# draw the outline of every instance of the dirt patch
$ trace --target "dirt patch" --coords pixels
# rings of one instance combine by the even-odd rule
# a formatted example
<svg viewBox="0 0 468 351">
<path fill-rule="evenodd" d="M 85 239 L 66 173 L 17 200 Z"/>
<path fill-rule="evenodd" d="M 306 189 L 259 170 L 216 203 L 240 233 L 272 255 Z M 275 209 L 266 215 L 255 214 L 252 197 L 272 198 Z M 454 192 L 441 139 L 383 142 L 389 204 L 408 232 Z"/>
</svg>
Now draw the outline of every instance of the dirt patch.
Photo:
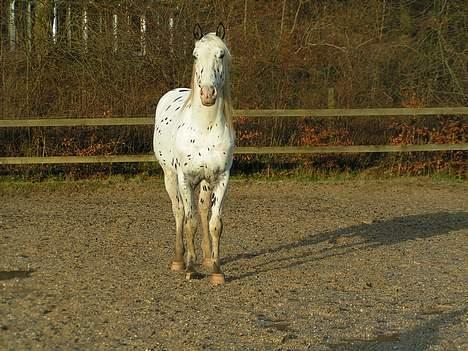
<svg viewBox="0 0 468 351">
<path fill-rule="evenodd" d="M 1 188 L 0 193 L 0 349 L 89 350 L 132 349 L 141 350 L 467 350 L 467 291 L 468 213 L 466 184 L 444 184 L 418 180 L 403 181 L 352 181 L 336 184 L 281 182 L 232 182 L 225 210 L 225 231 L 222 241 L 223 267 L 228 281 L 223 286 L 211 287 L 207 277 L 186 282 L 183 274 L 172 273 L 168 268 L 173 253 L 174 229 L 169 200 L 160 181 L 124 182 L 102 186 L 64 184 L 57 187 Z"/>
</svg>

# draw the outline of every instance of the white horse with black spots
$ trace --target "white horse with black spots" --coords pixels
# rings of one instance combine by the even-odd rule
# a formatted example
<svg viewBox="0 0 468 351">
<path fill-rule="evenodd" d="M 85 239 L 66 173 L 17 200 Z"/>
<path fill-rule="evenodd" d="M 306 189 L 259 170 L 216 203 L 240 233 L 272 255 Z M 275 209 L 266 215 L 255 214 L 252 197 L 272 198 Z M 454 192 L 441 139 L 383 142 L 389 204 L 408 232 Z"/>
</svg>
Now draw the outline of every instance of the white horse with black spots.
<svg viewBox="0 0 468 351">
<path fill-rule="evenodd" d="M 198 206 L 203 234 L 202 238 L 203 266 L 211 268 L 210 281 L 214 284 L 224 283 L 224 275 L 221 270 L 219 253 L 220 239 L 223 228 L 221 216 L 233 158 L 234 134 L 232 123 L 232 107 L 229 76 L 230 53 L 223 40 L 225 32 L 224 26 L 220 23 L 215 33 L 203 34 L 201 27 L 197 24 L 194 29 L 195 47 L 193 51 L 194 61 L 191 88 L 178 88 L 167 93 L 160 99 L 156 110 L 154 140 L 154 152 L 164 172 L 165 186 L 171 200 L 176 224 L 175 258 L 170 267 L 175 271 L 185 271 L 187 279 L 191 279 L 195 273 L 196 255 L 194 245 L 194 238 L 197 227 L 195 188 L 200 185 Z M 187 252 L 184 259 L 185 250 L 183 232 L 186 236 Z"/>
</svg>

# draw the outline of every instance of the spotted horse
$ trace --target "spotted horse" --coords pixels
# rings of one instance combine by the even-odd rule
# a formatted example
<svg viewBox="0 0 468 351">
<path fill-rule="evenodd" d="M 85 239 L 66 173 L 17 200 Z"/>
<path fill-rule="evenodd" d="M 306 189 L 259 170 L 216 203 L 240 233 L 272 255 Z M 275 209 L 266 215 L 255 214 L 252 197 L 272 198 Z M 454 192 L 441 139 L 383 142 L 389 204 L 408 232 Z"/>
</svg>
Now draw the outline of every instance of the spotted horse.
<svg viewBox="0 0 468 351">
<path fill-rule="evenodd" d="M 194 244 L 194 237 L 198 226 L 196 212 L 197 207 L 200 214 L 202 233 L 201 247 L 203 254 L 202 265 L 211 270 L 210 280 L 213 285 L 225 283 L 225 278 L 220 265 L 220 240 L 223 228 L 222 213 L 232 163 L 235 134 L 232 123 L 232 106 L 230 88 L 229 70 L 231 55 L 224 41 L 225 28 L 221 22 L 215 32 L 204 34 L 199 24 L 194 27 L 195 46 L 193 52 L 194 60 L 191 84 L 190 88 L 178 88 L 168 92 L 158 102 L 155 119 L 154 143 L 154 152 L 164 172 L 165 187 L 172 203 L 172 208 L 176 224 L 175 257 L 171 265 L 172 271 L 185 271 L 187 279 L 191 279 L 197 275 L 195 267 L 197 260 Z M 198 207 L 196 206 L 195 191 L 199 187 Z M 184 233 L 187 247 L 186 253 L 184 244 Z"/>
</svg>

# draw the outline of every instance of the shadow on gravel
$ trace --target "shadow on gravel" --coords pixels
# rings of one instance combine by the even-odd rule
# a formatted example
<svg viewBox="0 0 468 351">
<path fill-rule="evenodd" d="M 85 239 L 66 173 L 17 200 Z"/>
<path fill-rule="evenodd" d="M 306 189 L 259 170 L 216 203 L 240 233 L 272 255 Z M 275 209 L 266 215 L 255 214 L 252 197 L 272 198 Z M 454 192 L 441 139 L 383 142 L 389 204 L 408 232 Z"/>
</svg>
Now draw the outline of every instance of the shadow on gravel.
<svg viewBox="0 0 468 351">
<path fill-rule="evenodd" d="M 390 335 L 390 337 L 378 336 L 373 339 L 347 339 L 340 342 L 327 344 L 325 345 L 332 351 L 372 351 L 401 350 L 423 351 L 428 350 L 431 346 L 438 345 L 441 339 L 440 334 L 442 328 L 452 327 L 457 324 L 462 324 L 464 317 L 468 311 L 468 307 L 463 309 L 442 313 L 436 317 L 424 322 L 420 325 L 411 329 Z M 451 349 L 456 349 L 456 345 L 442 345 Z M 459 330 L 464 330 L 461 326 Z M 463 337 L 463 335 L 458 336 Z"/>
<path fill-rule="evenodd" d="M 35 272 L 34 270 L 26 270 L 28 271 L 22 270 L 16 270 L 12 271 L 0 271 L 0 281 L 15 279 L 21 279 L 28 278 L 32 275 L 31 274 Z"/>
<path fill-rule="evenodd" d="M 265 255 L 271 255 L 283 251 L 300 250 L 299 255 L 285 255 L 281 258 L 273 259 L 266 263 L 259 264 L 257 272 L 269 271 L 275 269 L 287 268 L 329 257 L 344 255 L 348 253 L 353 249 L 358 247 L 361 249 L 378 247 L 384 245 L 391 245 L 411 240 L 422 239 L 427 239 L 437 235 L 444 235 L 457 230 L 468 229 L 468 212 L 436 212 L 431 213 L 394 218 L 387 220 L 365 223 L 331 231 L 322 232 L 315 235 L 311 235 L 299 241 L 281 245 L 268 249 L 226 257 L 222 263 L 228 263 L 243 259 L 250 259 Z M 283 265 L 267 269 L 260 268 L 275 262 L 283 262 Z M 314 246 L 325 242 L 330 243 L 330 247 L 319 249 Z M 233 280 L 257 274 L 254 272 L 249 272 L 237 277 L 233 277 Z"/>
</svg>

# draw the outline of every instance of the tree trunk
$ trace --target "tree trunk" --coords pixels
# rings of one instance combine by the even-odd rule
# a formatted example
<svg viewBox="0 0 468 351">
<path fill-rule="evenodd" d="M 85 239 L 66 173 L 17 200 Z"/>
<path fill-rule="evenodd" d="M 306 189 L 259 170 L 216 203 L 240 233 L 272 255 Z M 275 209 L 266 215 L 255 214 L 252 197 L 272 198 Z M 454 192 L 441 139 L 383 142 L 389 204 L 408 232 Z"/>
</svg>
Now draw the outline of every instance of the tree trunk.
<svg viewBox="0 0 468 351">
<path fill-rule="evenodd" d="M 35 18 L 33 30 L 33 41 L 35 50 L 38 56 L 44 56 L 48 54 L 49 48 L 49 40 L 52 28 L 51 27 L 51 0 L 43 0 L 41 1 L 37 1 L 36 4 Z"/>
<path fill-rule="evenodd" d="M 14 50 L 16 46 L 16 31 L 15 14 L 16 16 L 15 7 L 15 0 L 10 0 L 8 8 L 8 43 L 9 41 L 10 50 Z"/>
</svg>

